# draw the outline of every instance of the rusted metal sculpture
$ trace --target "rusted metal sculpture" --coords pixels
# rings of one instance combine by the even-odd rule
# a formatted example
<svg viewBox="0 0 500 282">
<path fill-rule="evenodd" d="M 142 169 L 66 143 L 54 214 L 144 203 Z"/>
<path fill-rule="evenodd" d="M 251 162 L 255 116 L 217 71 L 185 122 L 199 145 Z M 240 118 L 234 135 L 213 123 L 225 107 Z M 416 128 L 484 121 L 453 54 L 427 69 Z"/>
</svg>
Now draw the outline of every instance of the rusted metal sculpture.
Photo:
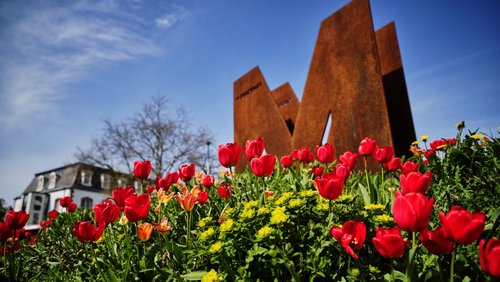
<svg viewBox="0 0 500 282">
<path fill-rule="evenodd" d="M 406 154 L 411 143 L 415 138 L 415 134 L 394 23 L 388 24 L 375 33 L 368 0 L 354 0 L 326 19 L 321 24 L 301 102 L 298 101 L 290 85 L 286 83 L 271 93 L 259 69 L 255 68 L 234 83 L 234 112 L 235 142 L 242 145 L 247 140 L 262 136 L 265 140 L 267 152 L 280 156 L 291 153 L 292 148 L 307 147 L 312 149 L 323 140 L 328 120 L 331 115 L 331 127 L 328 134 L 327 141 L 335 146 L 337 152 L 356 151 L 361 140 L 365 137 L 373 138 L 380 144 L 394 146 L 398 155 Z M 243 159 L 238 167 L 239 171 L 247 163 Z M 378 166 L 373 161 L 369 166 L 375 170 Z"/>
</svg>

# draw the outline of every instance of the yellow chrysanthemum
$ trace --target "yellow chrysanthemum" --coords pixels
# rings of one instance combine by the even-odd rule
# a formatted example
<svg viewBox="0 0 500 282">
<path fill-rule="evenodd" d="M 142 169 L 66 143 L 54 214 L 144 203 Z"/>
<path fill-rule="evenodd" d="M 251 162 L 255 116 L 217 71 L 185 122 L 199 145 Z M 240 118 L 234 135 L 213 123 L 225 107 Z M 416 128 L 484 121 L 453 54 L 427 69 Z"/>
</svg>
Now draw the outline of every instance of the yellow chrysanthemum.
<svg viewBox="0 0 500 282">
<path fill-rule="evenodd" d="M 210 249 L 209 247 L 209 252 L 211 253 L 215 253 L 219 252 L 222 248 L 224 244 L 222 244 L 224 243 L 219 241 L 211 245 Z"/>
<path fill-rule="evenodd" d="M 227 232 L 231 230 L 233 228 L 234 222 L 232 219 L 228 219 L 224 221 L 220 226 L 220 231 L 223 232 Z"/>
<path fill-rule="evenodd" d="M 378 223 L 383 224 L 390 223 L 394 222 L 394 218 L 388 215 L 384 214 L 382 215 L 378 215 L 374 217 L 374 220 Z"/>
<path fill-rule="evenodd" d="M 272 234 L 273 230 L 274 229 L 268 226 L 265 226 L 258 230 L 258 231 L 256 235 L 257 238 L 262 239 L 267 237 Z"/>
<path fill-rule="evenodd" d="M 266 207 L 262 207 L 258 209 L 257 214 L 260 215 L 264 215 L 269 213 L 269 209 Z"/>
<path fill-rule="evenodd" d="M 298 194 L 302 197 L 311 197 L 315 195 L 316 195 L 316 191 L 312 190 L 305 190 L 303 191 L 302 191 Z"/>
<path fill-rule="evenodd" d="M 222 279 L 218 276 L 217 272 L 213 269 L 212 269 L 204 275 L 202 277 L 201 281 L 204 282 L 213 282 L 222 281 Z"/>
<path fill-rule="evenodd" d="M 209 217 L 206 217 L 200 220 L 197 224 L 198 227 L 205 227 L 207 223 L 210 223 L 208 222 L 212 221 L 212 217 L 208 216 Z"/>
<path fill-rule="evenodd" d="M 210 237 L 215 234 L 215 232 L 213 228 L 210 228 L 200 234 L 200 240 L 203 241 L 204 241 Z"/>
<path fill-rule="evenodd" d="M 279 206 L 285 204 L 285 203 L 293 194 L 293 192 L 287 192 L 283 194 L 276 200 L 275 204 Z"/>
<path fill-rule="evenodd" d="M 251 201 L 244 203 L 244 209 L 250 209 L 257 206 L 258 204 L 259 203 L 255 200 L 253 201 Z"/>
<path fill-rule="evenodd" d="M 277 207 L 272 211 L 271 216 L 270 223 L 274 225 L 278 225 L 284 223 L 288 219 L 288 215 L 285 212 L 286 208 L 284 207 Z"/>
<path fill-rule="evenodd" d="M 244 219 L 249 219 L 253 218 L 255 214 L 255 210 L 251 208 L 249 209 L 244 209 L 240 215 L 240 219 L 246 220 Z"/>
<path fill-rule="evenodd" d="M 320 211 L 327 211 L 329 210 L 329 206 L 328 202 L 323 201 L 319 201 L 316 206 L 316 209 Z"/>
<path fill-rule="evenodd" d="M 482 139 L 486 137 L 485 136 L 481 134 L 474 134 L 470 136 L 470 138 L 478 140 L 478 139 Z"/>
<path fill-rule="evenodd" d="M 303 200 L 299 199 L 291 199 L 289 202 L 289 206 L 290 208 L 294 208 L 302 206 L 303 202 L 304 204 Z"/>
<path fill-rule="evenodd" d="M 364 209 L 368 211 L 373 211 L 382 210 L 386 207 L 384 205 L 380 204 L 369 204 L 364 206 Z"/>
<path fill-rule="evenodd" d="M 428 140 L 429 136 L 425 135 L 423 135 L 419 138 L 423 141 L 426 142 Z"/>
<path fill-rule="evenodd" d="M 351 271 L 352 275 L 355 277 L 359 276 L 360 274 L 360 270 L 357 268 L 353 268 Z"/>
<path fill-rule="evenodd" d="M 344 194 L 342 195 L 341 195 L 334 201 L 339 202 L 352 202 L 350 201 L 354 200 L 354 196 L 350 194 Z"/>
<path fill-rule="evenodd" d="M 224 214 L 227 216 L 229 216 L 234 213 L 235 209 L 231 207 L 230 207 L 228 208 L 224 211 Z"/>
</svg>

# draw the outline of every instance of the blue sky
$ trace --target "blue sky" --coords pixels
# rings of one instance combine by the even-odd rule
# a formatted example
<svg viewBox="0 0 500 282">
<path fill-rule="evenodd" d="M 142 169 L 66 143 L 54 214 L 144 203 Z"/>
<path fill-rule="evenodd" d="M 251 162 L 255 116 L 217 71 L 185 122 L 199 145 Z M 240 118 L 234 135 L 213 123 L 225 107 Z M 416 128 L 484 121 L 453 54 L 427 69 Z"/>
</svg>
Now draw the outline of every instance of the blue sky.
<svg viewBox="0 0 500 282">
<path fill-rule="evenodd" d="M 288 81 L 301 98 L 320 22 L 346 4 L 348 0 L 282 1 L 187 0 L 171 1 L 112 0 L 102 1 L 79 0 L 69 1 L 29 0 L 25 1 L 3 0 L 0 4 L 0 197 L 12 204 L 13 198 L 22 192 L 36 173 L 72 162 L 77 146 L 87 147 L 91 137 L 99 134 L 105 117 L 118 121 L 136 112 L 151 96 L 159 94 L 169 97 L 173 108 L 180 105 L 188 109 L 193 127 L 206 126 L 214 132 L 218 144 L 233 141 L 232 87 L 234 81 L 256 65 L 260 67 L 270 87 L 274 88 Z M 500 34 L 497 29 L 500 25 L 500 1 L 416 1 L 372 0 L 371 5 L 375 29 L 395 20 L 417 136 L 429 135 L 431 139 L 455 136 L 455 123 L 465 119 L 467 129 L 495 133 L 500 123 Z"/>
</svg>

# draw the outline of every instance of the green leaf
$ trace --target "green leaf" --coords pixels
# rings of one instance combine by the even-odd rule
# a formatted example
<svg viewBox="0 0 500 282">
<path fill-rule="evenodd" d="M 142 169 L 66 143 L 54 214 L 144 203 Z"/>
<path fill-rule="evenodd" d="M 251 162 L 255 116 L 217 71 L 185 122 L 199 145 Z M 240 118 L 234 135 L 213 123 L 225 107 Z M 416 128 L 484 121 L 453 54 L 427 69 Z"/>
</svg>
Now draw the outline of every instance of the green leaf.
<svg viewBox="0 0 500 282">
<path fill-rule="evenodd" d="M 185 279 L 190 281 L 194 281 L 201 280 L 204 275 L 207 274 L 207 271 L 203 271 L 205 270 L 201 271 L 195 271 L 187 273 L 183 275 L 180 276 Z"/>
</svg>

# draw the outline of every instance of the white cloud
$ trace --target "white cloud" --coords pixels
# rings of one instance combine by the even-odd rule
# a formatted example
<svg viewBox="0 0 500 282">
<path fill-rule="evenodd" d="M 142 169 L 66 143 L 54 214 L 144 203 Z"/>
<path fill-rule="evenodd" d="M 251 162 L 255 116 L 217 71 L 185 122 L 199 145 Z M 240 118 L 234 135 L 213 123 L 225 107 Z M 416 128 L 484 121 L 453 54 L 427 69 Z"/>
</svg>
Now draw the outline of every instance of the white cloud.
<svg viewBox="0 0 500 282">
<path fill-rule="evenodd" d="M 15 13 L 7 18 L 8 24 L 0 29 L 3 38 L 2 49 L 9 51 L 0 55 L 1 64 L 0 69 L 0 126 L 11 129 L 45 118 L 56 113 L 69 85 L 80 81 L 88 76 L 94 69 L 105 67 L 107 63 L 117 63 L 136 60 L 162 54 L 163 50 L 156 40 L 145 15 L 139 11 L 140 3 L 136 1 L 120 2 L 110 0 L 102 1 L 97 5 L 86 0 L 72 2 L 67 6 L 38 6 L 37 2 L 30 7 L 21 9 L 20 5 L 9 8 Z M 172 24 L 182 19 L 186 13 L 185 8 L 177 7 L 168 19 Z"/>
<path fill-rule="evenodd" d="M 155 23 L 157 27 L 164 28 L 169 28 L 175 24 L 177 22 L 183 19 L 187 16 L 187 12 L 183 7 L 179 6 L 174 6 L 173 11 L 165 14 L 164 15 L 160 17 L 155 19 Z"/>
</svg>

